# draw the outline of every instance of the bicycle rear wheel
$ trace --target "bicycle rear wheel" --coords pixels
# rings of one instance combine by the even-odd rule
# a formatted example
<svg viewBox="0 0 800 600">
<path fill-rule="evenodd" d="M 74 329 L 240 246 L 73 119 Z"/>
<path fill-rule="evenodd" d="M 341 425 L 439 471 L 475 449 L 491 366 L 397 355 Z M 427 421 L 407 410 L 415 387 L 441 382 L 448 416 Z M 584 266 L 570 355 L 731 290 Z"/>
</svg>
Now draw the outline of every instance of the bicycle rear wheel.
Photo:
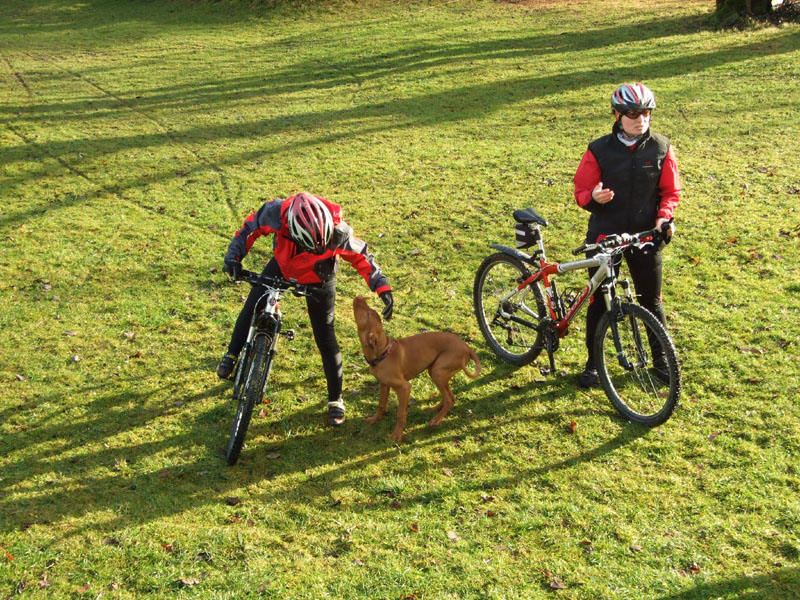
<svg viewBox="0 0 800 600">
<path fill-rule="evenodd" d="M 480 329 L 489 346 L 502 359 L 516 365 L 526 365 L 536 359 L 543 347 L 543 335 L 536 328 L 547 315 L 544 294 L 539 281 L 520 290 L 516 289 L 520 282 L 532 274 L 522 262 L 504 253 L 496 253 L 486 258 L 478 269 L 474 282 L 473 293 L 474 308 Z"/>
<path fill-rule="evenodd" d="M 270 339 L 265 335 L 258 335 L 255 339 L 246 372 L 244 374 L 245 379 L 243 384 L 244 390 L 243 396 L 239 398 L 226 453 L 226 458 L 229 465 L 234 465 L 238 460 L 244 445 L 245 438 L 255 405 L 261 400 L 270 368 L 271 356 L 269 355 Z"/>
<path fill-rule="evenodd" d="M 627 419 L 633 422 L 650 427 L 662 424 L 671 416 L 678 403 L 682 387 L 679 363 L 674 345 L 662 323 L 651 313 L 641 306 L 623 302 L 617 308 L 605 313 L 599 323 L 595 339 L 595 361 L 603 389 L 618 411 Z"/>
</svg>

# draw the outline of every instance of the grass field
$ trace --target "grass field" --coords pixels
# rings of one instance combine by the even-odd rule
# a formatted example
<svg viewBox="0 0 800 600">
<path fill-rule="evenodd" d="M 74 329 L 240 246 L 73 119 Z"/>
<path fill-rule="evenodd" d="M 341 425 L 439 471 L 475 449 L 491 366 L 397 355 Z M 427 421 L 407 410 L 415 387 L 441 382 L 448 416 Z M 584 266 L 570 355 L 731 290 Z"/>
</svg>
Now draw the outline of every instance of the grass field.
<svg viewBox="0 0 800 600">
<path fill-rule="evenodd" d="M 800 25 L 718 32 L 707 25 L 713 1 L 643 0 L 360 2 L 243 2 L 3 0 L 0 14 L 0 598 L 289 598 L 426 599 L 531 598 L 687 600 L 800 598 L 800 408 L 800 178 L 798 100 L 800 96 Z M 587 216 L 572 200 L 572 177 L 587 143 L 611 128 L 608 98 L 616 84 L 643 79 L 657 94 L 653 128 L 672 138 L 684 185 L 675 242 L 665 250 L 667 323 L 683 360 L 684 402 L 667 424 L 650 431 L 620 420 L 601 390 L 581 391 L 574 382 L 585 361 L 582 325 L 562 341 L 555 377 L 497 362 L 486 348 L 472 313 L 471 281 L 490 243 L 513 243 L 512 209 L 533 206 L 551 222 L 545 233 L 550 258 L 566 259 L 583 238 Z M 240 463 L 228 468 L 221 454 L 233 413 L 229 386 L 214 375 L 246 288 L 230 284 L 218 269 L 231 235 L 263 200 L 305 190 L 342 204 L 346 219 L 369 244 L 395 290 L 395 317 L 386 329 L 396 337 L 434 329 L 453 330 L 478 350 L 484 366 L 480 379 L 454 378 L 457 407 L 438 429 L 427 428 L 423 406 L 435 401 L 436 389 L 426 376 L 415 380 L 405 443 L 391 444 L 394 402 L 387 419 L 369 428 L 362 420 L 373 412 L 379 391 L 361 356 L 351 311 L 352 298 L 369 290 L 346 262 L 338 279 L 337 330 L 343 352 L 348 422 L 336 431 L 324 426 L 325 385 L 302 301 L 288 296 L 282 310 L 298 338 L 284 344 Z M 254 270 L 269 257 L 269 242 L 261 240 L 244 262 Z"/>
</svg>

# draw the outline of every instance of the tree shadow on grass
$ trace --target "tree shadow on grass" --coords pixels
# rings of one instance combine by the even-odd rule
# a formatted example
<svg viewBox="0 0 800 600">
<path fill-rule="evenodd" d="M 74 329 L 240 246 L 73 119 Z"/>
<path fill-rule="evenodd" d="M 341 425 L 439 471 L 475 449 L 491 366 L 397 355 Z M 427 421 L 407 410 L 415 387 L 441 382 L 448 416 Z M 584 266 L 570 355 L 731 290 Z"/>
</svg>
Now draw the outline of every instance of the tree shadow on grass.
<svg viewBox="0 0 800 600">
<path fill-rule="evenodd" d="M 387 474 L 412 477 L 431 465 L 398 466 L 396 458 L 402 449 L 389 441 L 380 425 L 368 429 L 359 418 L 351 418 L 342 428 L 332 429 L 323 426 L 323 403 L 314 403 L 253 419 L 248 437 L 249 445 L 236 467 L 227 467 L 222 454 L 234 409 L 230 400 L 219 401 L 230 393 L 225 383 L 185 397 L 182 406 L 153 405 L 147 397 L 164 393 L 157 388 L 106 395 L 91 401 L 84 412 L 90 417 L 66 426 L 45 420 L 29 435 L 39 447 L 18 460 L 12 446 L 0 489 L 0 529 L 5 531 L 84 517 L 95 512 L 104 516 L 81 530 L 106 534 L 219 502 L 251 485 L 275 478 L 299 479 L 300 483 L 263 493 L 272 500 L 291 503 L 301 497 L 324 504 L 338 489 L 361 485 L 358 475 L 376 464 Z M 437 429 L 414 425 L 422 415 L 413 415 L 411 441 L 414 451 L 451 444 L 456 440 L 484 436 L 490 428 L 514 421 L 520 404 L 528 401 L 528 389 L 512 387 L 485 399 L 462 402 L 460 410 Z M 645 434 L 628 426 L 614 438 L 568 459 L 530 469 L 519 468 L 473 486 L 512 487 L 533 477 L 596 459 Z M 376 402 L 374 385 L 369 380 L 348 404 L 369 415 Z M 137 441 L 134 429 L 158 427 L 164 422 L 164 438 Z M 461 455 L 456 463 L 465 466 L 486 458 L 486 450 Z M 533 418 L 545 424 L 563 422 L 563 414 L 546 412 Z M 426 503 L 431 499 L 426 491 L 402 497 L 404 503 Z M 155 467 L 148 459 L 154 455 L 171 457 L 166 465 Z M 177 429 L 168 417 L 184 413 L 188 414 Z M 562 383 L 554 382 L 546 394 L 557 394 Z M 22 503 L 15 499 L 20 491 L 27 499 Z M 578 417 L 596 413 L 576 410 Z M 115 442 L 106 445 L 102 440 L 114 436 Z M 303 477 L 319 470 L 320 476 Z M 78 533 L 67 529 L 65 537 Z M 254 492 L 251 499 L 257 499 L 262 493 Z M 281 459 L 269 458 L 277 452 Z"/>
<path fill-rule="evenodd" d="M 739 600 L 796 600 L 800 595 L 800 568 L 794 567 L 776 567 L 775 571 L 765 574 L 737 577 L 712 583 L 701 583 L 689 590 L 659 597 L 655 600 L 716 600 L 720 598 L 735 598 Z"/>
<path fill-rule="evenodd" d="M 656 57 L 644 63 L 614 67 L 599 75 L 595 69 L 576 69 L 556 74 L 524 73 L 512 80 L 475 84 L 404 98 L 362 102 L 351 108 L 314 110 L 232 124 L 216 124 L 180 129 L 154 122 L 152 133 L 91 138 L 95 152 L 119 153 L 131 150 L 172 146 L 178 143 L 195 145 L 222 140 L 246 140 L 255 137 L 277 140 L 271 146 L 231 153 L 223 160 L 207 161 L 199 154 L 193 158 L 199 162 L 190 172 L 214 170 L 219 174 L 226 168 L 287 151 L 280 134 L 295 131 L 305 131 L 304 139 L 292 144 L 292 152 L 410 127 L 433 126 L 480 119 L 524 98 L 543 98 L 568 90 L 594 86 L 600 81 L 620 81 L 638 77 L 645 71 L 652 78 L 693 73 L 748 59 L 754 53 L 784 53 L 793 51 L 800 41 L 800 33 L 792 31 L 782 34 L 783 44 L 756 41 L 688 57 Z M 647 24 L 584 33 L 548 34 L 501 40 L 487 40 L 452 46 L 415 45 L 377 57 L 344 59 L 334 64 L 318 65 L 312 60 L 268 75 L 260 74 L 143 90 L 133 100 L 110 95 L 89 101 L 28 104 L 0 117 L 14 124 L 13 128 L 21 132 L 24 152 L 12 145 L 7 154 L 14 161 L 32 155 L 53 157 L 91 183 L 96 177 L 90 169 L 81 171 L 64 157 L 76 155 L 82 140 L 37 142 L 23 132 L 26 123 L 92 119 L 92 115 L 107 116 L 107 111 L 120 111 L 120 118 L 132 110 L 145 115 L 167 108 L 178 109 L 190 124 L 193 111 L 202 113 L 231 101 L 261 101 L 273 94 L 342 86 L 364 79 L 370 81 L 401 72 L 485 59 L 532 58 L 559 50 L 585 49 L 587 36 L 599 48 L 621 39 L 646 40 L 654 36 Z M 104 185 L 108 193 L 124 194 L 129 189 L 145 189 L 154 182 L 175 178 L 175 169 L 158 166 L 144 178 L 138 173 L 129 174 L 112 186 Z M 35 216 L 37 212 L 18 211 L 0 218 L 0 225 L 15 225 Z M 9 186 L 40 176 L 35 168 L 10 178 Z M 653 21 L 654 26 L 662 27 L 664 23 Z"/>
</svg>

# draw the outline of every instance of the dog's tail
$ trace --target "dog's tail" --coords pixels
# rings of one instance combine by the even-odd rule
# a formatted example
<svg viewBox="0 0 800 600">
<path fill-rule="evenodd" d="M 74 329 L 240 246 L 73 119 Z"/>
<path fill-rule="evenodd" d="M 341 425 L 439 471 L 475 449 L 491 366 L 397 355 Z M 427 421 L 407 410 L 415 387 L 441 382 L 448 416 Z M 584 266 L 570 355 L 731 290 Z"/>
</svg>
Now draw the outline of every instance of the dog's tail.
<svg viewBox="0 0 800 600">
<path fill-rule="evenodd" d="M 475 368 L 474 372 L 470 372 L 466 369 L 466 365 L 463 369 L 466 375 L 471 378 L 474 379 L 478 377 L 481 371 L 481 363 L 479 357 L 471 347 L 467 346 L 467 349 L 472 360 L 475 364 Z"/>
</svg>

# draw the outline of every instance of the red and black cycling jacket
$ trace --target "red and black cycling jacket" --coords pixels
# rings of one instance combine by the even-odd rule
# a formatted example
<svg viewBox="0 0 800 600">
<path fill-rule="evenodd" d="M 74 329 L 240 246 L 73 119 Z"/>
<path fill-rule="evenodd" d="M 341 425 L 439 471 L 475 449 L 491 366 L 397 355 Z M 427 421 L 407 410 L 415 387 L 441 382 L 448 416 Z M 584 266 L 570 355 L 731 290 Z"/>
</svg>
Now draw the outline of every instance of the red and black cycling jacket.
<svg viewBox="0 0 800 600">
<path fill-rule="evenodd" d="M 305 284 L 316 284 L 330 281 L 338 270 L 339 256 L 348 261 L 365 280 L 372 291 L 378 294 L 392 290 L 385 276 L 369 251 L 366 242 L 355 236 L 351 227 L 341 219 L 341 207 L 327 200 L 318 197 L 328 208 L 333 218 L 334 230 L 331 241 L 323 253 L 317 254 L 301 251 L 290 237 L 285 213 L 289 205 L 288 200 L 276 199 L 266 203 L 258 210 L 246 218 L 241 229 L 237 231 L 228 248 L 226 258 L 235 258 L 240 261 L 246 256 L 255 241 L 262 235 L 273 234 L 273 254 L 284 277 Z"/>
<path fill-rule="evenodd" d="M 617 137 L 620 123 L 616 123 L 612 133 L 592 142 L 583 157 L 574 178 L 575 188 L 575 199 L 579 206 L 591 213 L 586 241 L 592 243 L 612 233 L 634 233 L 654 227 L 656 218 L 671 219 L 679 201 L 679 194 L 681 189 L 677 164 L 673 149 L 666 137 L 648 131 L 634 147 L 626 147 Z M 614 199 L 607 204 L 600 205 L 592 199 L 592 190 L 601 180 L 604 188 L 615 190 Z"/>
</svg>

